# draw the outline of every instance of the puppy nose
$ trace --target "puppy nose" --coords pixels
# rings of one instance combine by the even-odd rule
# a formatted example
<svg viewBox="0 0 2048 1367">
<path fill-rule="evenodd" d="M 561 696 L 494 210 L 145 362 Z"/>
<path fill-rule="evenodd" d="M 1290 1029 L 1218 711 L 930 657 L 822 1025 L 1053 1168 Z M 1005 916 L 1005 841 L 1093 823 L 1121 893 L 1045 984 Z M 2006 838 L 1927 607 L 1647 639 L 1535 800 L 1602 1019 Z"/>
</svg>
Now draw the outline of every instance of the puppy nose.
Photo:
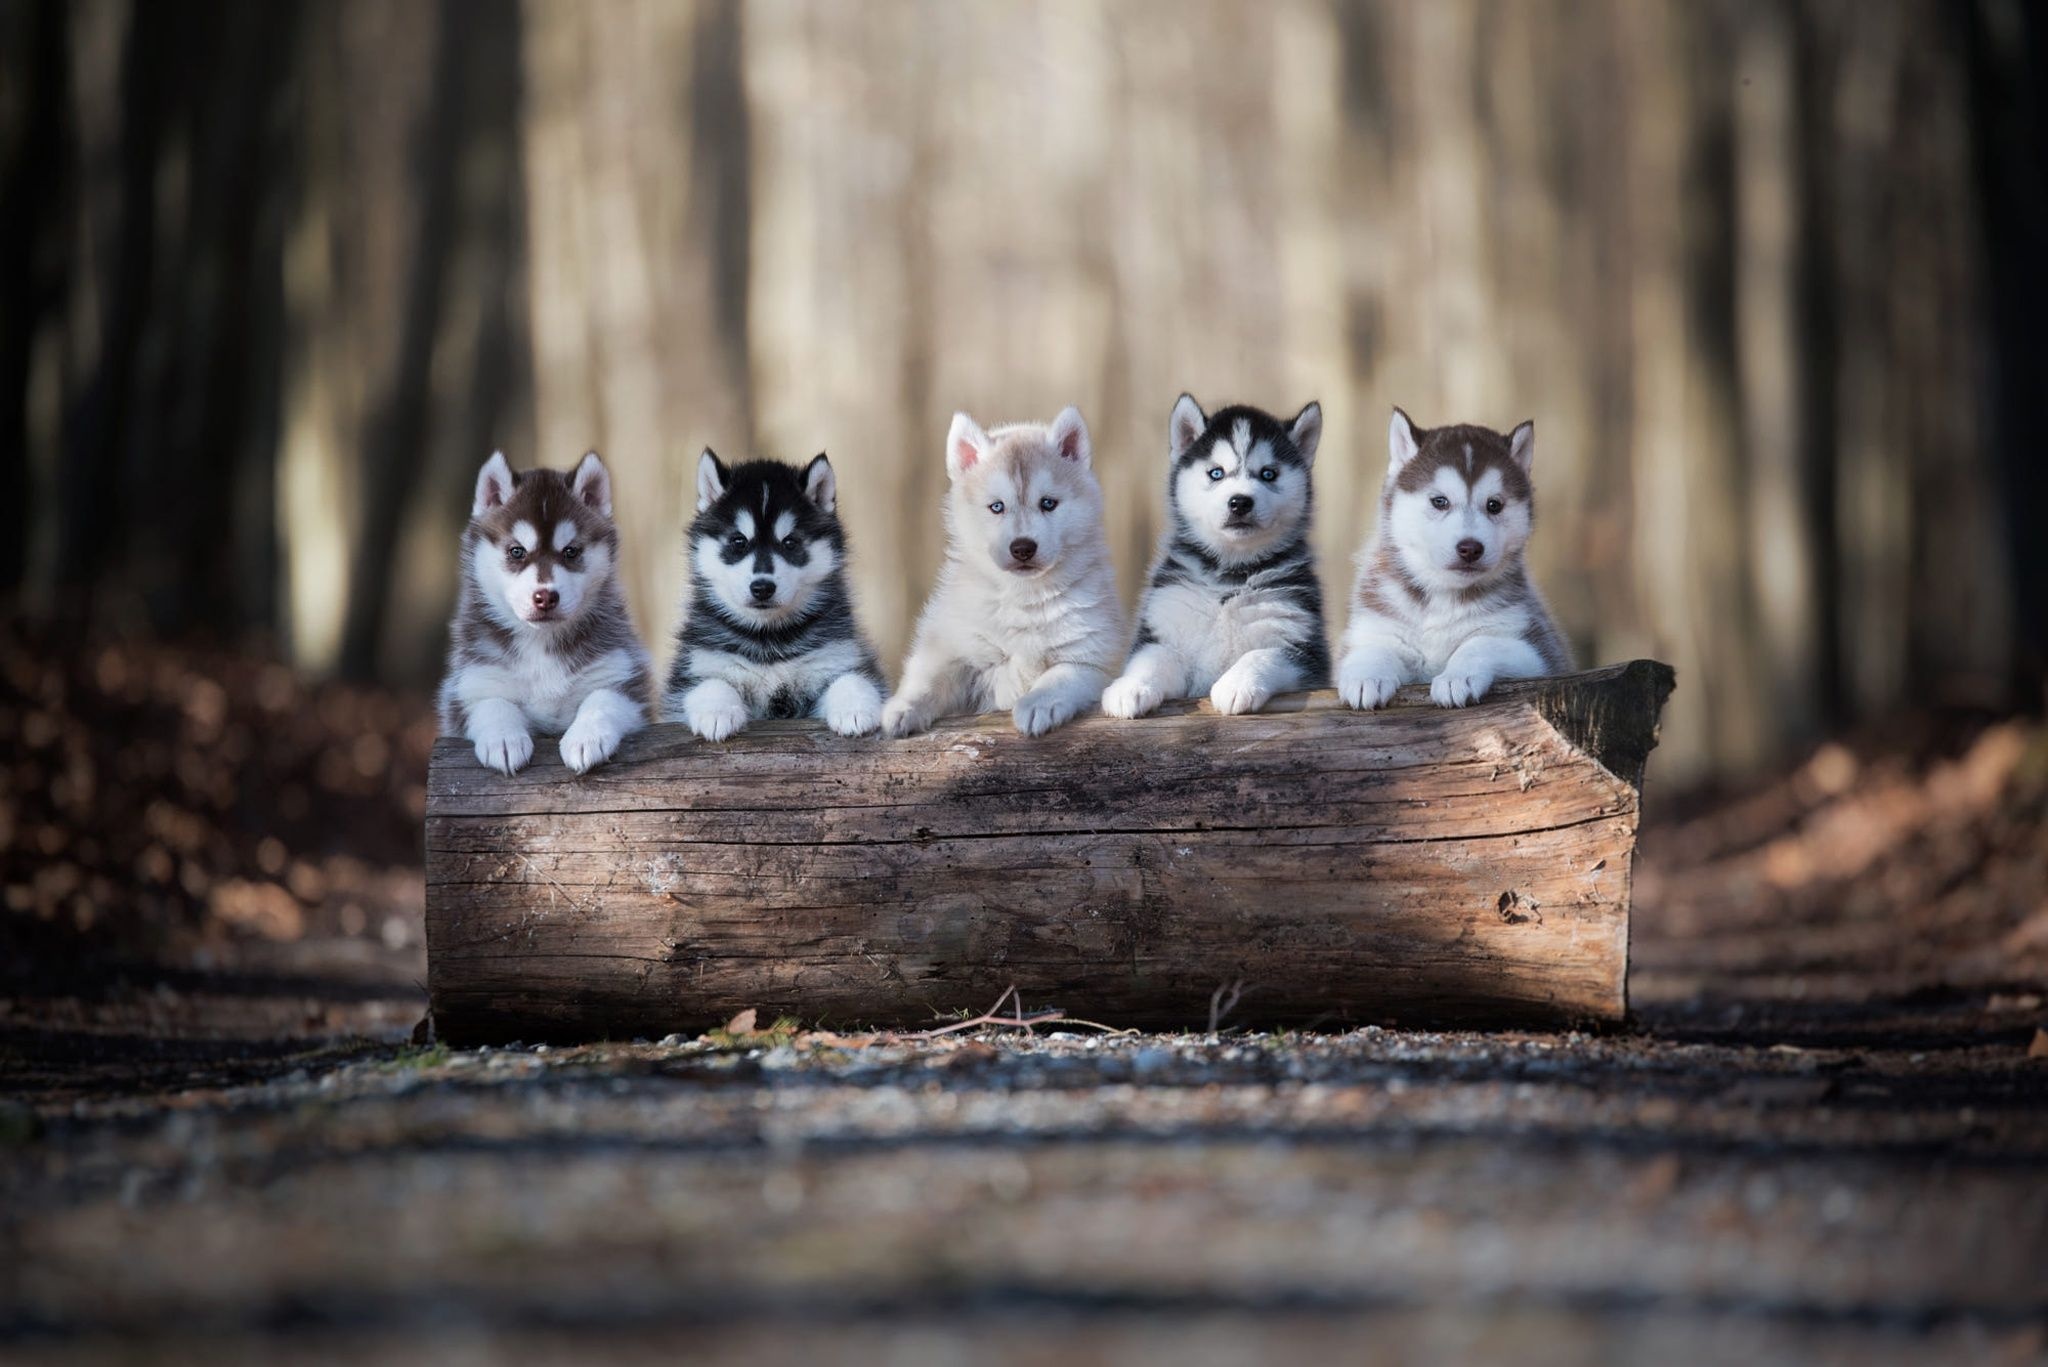
<svg viewBox="0 0 2048 1367">
<path fill-rule="evenodd" d="M 752 581 L 750 585 L 750 595 L 754 601 L 765 603 L 774 597 L 776 590 L 775 584 L 771 579 L 761 578 Z"/>
<path fill-rule="evenodd" d="M 1456 550 L 1459 557 L 1464 563 L 1471 563 L 1479 560 L 1484 553 L 1485 545 L 1477 539 L 1467 538 L 1459 541 L 1456 546 Z"/>
<path fill-rule="evenodd" d="M 541 587 L 534 590 L 532 597 L 533 604 L 537 610 L 544 612 L 553 610 L 559 604 L 559 593 L 551 587 Z"/>
<path fill-rule="evenodd" d="M 1229 511 L 1233 514 L 1241 515 L 1248 512 L 1252 509 L 1254 501 L 1250 496 L 1243 494 L 1235 494 L 1228 499 L 1227 504 Z"/>
<path fill-rule="evenodd" d="M 1010 543 L 1009 550 L 1013 559 L 1020 563 L 1026 563 L 1032 560 L 1036 554 L 1037 544 L 1032 538 L 1017 538 Z"/>
</svg>

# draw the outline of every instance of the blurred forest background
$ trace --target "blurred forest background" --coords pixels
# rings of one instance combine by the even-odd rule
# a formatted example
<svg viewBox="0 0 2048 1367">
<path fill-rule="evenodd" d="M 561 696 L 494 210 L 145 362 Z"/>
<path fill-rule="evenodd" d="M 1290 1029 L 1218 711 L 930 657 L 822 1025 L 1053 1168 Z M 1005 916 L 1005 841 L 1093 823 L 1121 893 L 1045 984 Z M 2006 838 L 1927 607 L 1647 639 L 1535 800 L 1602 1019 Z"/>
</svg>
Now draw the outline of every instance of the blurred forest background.
<svg viewBox="0 0 2048 1367">
<path fill-rule="evenodd" d="M 1121 574 L 1134 593 L 1159 528 L 1165 417 L 1176 394 L 1326 410 L 1318 536 L 1332 587 L 1373 525 L 1390 404 L 1424 421 L 1537 422 L 1541 521 L 1535 561 L 1585 662 L 1656 654 L 1681 670 L 1657 765 L 1665 781 L 1749 775 L 1852 723 L 1923 705 L 2038 706 L 2048 617 L 2048 495 L 2036 403 L 2048 389 L 2048 197 L 2040 146 L 2046 18 L 2022 0 L 1588 1 L 916 3 L 396 0 L 4 0 L 0 34 L 0 584 L 19 617 L 86 634 L 252 643 L 316 674 L 413 687 L 435 676 L 475 468 L 497 446 L 522 467 L 601 449 L 617 474 L 631 604 L 658 649 L 673 624 L 696 451 L 835 458 L 866 621 L 893 664 L 940 554 L 941 435 L 955 407 L 996 422 L 1080 404 L 1094 429 Z"/>
</svg>

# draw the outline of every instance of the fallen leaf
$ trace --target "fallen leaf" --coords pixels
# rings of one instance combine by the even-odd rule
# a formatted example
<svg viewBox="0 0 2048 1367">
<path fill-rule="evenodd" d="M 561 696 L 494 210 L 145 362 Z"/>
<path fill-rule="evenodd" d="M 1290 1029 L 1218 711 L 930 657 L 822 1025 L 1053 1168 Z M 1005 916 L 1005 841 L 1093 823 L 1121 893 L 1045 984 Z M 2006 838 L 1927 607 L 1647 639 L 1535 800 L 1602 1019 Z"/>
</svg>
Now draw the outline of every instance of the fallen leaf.
<svg viewBox="0 0 2048 1367">
<path fill-rule="evenodd" d="M 727 1022 L 724 1028 L 729 1035 L 744 1035 L 754 1033 L 756 1029 L 757 1009 L 749 1008 L 738 1013 Z"/>
</svg>

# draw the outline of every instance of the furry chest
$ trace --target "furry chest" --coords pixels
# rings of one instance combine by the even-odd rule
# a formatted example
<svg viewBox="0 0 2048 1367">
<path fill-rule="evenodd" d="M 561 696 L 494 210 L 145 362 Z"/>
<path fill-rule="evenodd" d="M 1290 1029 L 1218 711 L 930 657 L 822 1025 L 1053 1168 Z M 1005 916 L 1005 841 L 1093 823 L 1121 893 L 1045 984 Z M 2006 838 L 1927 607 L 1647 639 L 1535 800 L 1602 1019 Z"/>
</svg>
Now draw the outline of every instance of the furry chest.
<svg viewBox="0 0 2048 1367">
<path fill-rule="evenodd" d="M 860 668 L 860 649 L 852 642 L 838 642 L 790 658 L 778 660 L 754 660 L 733 652 L 698 650 L 691 655 L 692 672 L 699 677 L 723 679 L 740 693 L 750 713 L 758 717 L 790 717 L 807 715 L 830 684 L 841 675 Z"/>
<path fill-rule="evenodd" d="M 1452 655 L 1468 640 L 1479 635 L 1521 638 L 1529 626 L 1529 614 L 1519 602 L 1482 601 L 1476 604 L 1455 606 L 1436 612 L 1424 613 L 1415 628 L 1413 640 L 1423 659 L 1425 670 L 1432 676 L 1446 668 Z"/>
<path fill-rule="evenodd" d="M 1146 601 L 1145 620 L 1153 635 L 1187 662 L 1190 676 L 1188 686 L 1193 691 L 1206 691 L 1224 671 L 1249 650 L 1289 647 L 1309 639 L 1318 625 L 1291 594 L 1267 588 L 1230 589 L 1220 586 L 1175 584 L 1156 589 Z"/>
</svg>

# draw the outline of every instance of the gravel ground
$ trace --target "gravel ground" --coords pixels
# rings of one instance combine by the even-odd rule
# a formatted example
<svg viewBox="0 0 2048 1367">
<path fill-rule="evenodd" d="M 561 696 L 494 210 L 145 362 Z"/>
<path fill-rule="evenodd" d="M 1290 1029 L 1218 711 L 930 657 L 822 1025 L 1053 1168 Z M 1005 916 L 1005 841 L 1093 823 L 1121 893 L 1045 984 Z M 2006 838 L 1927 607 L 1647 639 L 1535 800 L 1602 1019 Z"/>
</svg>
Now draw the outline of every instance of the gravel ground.
<svg viewBox="0 0 2048 1367">
<path fill-rule="evenodd" d="M 138 693 L 226 676 L 221 699 L 168 709 L 162 733 L 170 796 L 100 784 L 98 825 L 13 779 L 4 809 L 11 919 L 0 973 L 0 1359 L 37 1361 L 582 1361 L 596 1348 L 618 1361 L 1243 1362 L 1312 1355 L 1349 1361 L 2034 1362 L 2048 1360 L 2048 742 L 2038 723 L 1979 724 L 1826 749 L 1767 786 L 1651 812 L 1639 875 L 1632 1027 L 1599 1036 L 1400 1032 L 1131 1036 L 1053 1027 L 904 1039 L 761 1031 L 594 1046 L 460 1051 L 407 1043 L 423 1007 L 417 855 L 406 851 L 419 725 L 383 752 L 348 739 L 390 728 L 387 703 L 344 693 L 297 696 L 276 674 L 87 658 L 75 674 Z M 310 799 L 281 833 L 234 806 L 277 774 L 185 772 L 188 728 L 228 734 L 257 706 L 330 725 L 291 742 Z M 0 709 L 41 706 L 39 778 L 63 771 L 69 711 L 18 678 Z M 323 825 L 322 791 L 374 815 L 370 836 Z M 75 854 L 79 875 L 47 883 L 39 871 Z M 231 814 L 180 823 L 206 801 Z"/>
</svg>

